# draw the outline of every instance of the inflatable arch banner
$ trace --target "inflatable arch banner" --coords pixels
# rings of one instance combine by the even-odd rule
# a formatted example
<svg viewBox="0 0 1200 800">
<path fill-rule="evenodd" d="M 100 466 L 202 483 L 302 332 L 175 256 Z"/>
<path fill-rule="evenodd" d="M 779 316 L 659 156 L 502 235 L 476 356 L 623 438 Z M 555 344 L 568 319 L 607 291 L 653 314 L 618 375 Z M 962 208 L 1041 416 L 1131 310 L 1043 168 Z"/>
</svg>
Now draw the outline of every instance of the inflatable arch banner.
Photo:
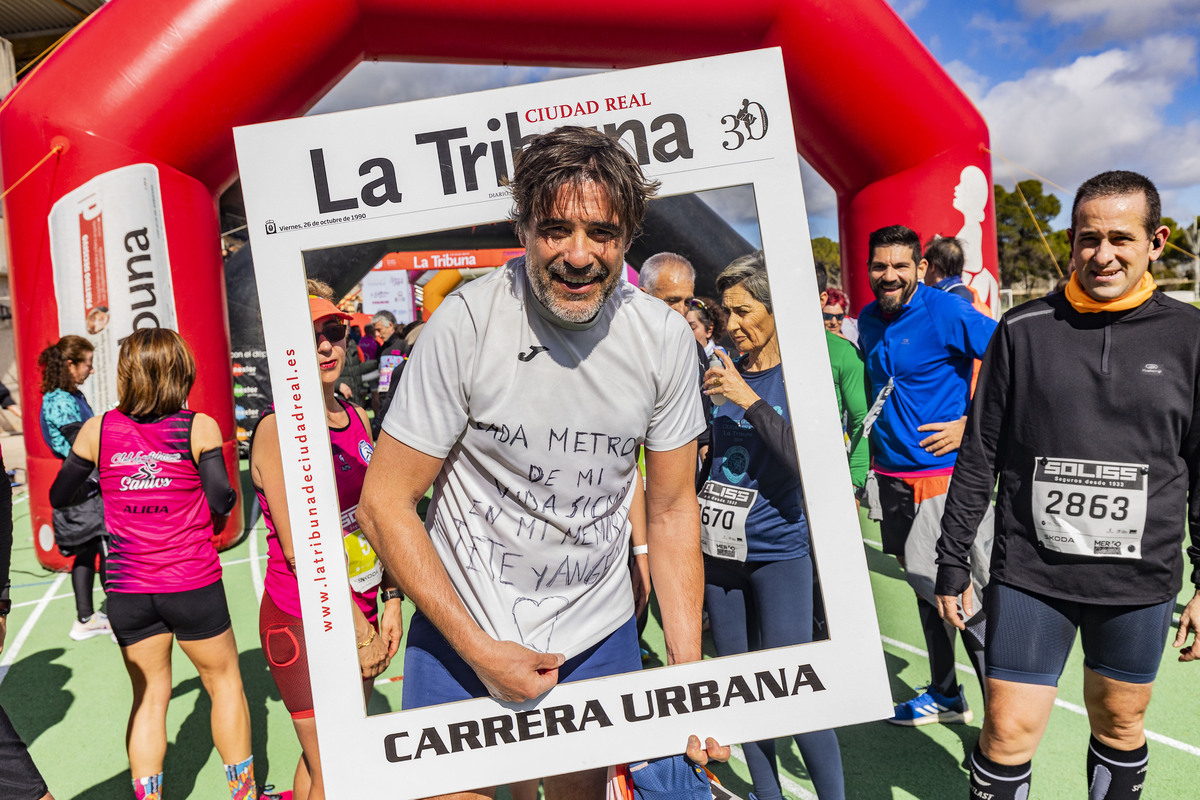
<svg viewBox="0 0 1200 800">
<path fill-rule="evenodd" d="M 7 97 L 0 113 L 0 157 L 12 283 L 25 430 L 37 431 L 40 400 L 34 366 L 38 352 L 65 332 L 83 332 L 109 315 L 103 334 L 116 344 L 136 325 L 164 324 L 165 315 L 141 316 L 152 296 L 196 352 L 200 375 L 190 406 L 214 416 L 223 432 L 228 470 L 236 472 L 236 443 L 216 198 L 235 178 L 232 127 L 300 115 L 364 58 L 622 68 L 771 46 L 782 48 L 799 151 L 836 190 L 844 277 L 855 314 L 869 297 L 865 273 L 867 233 L 886 224 L 907 223 L 923 236 L 962 233 L 978 243 L 971 265 L 996 277 L 994 213 L 989 191 L 991 173 L 986 127 L 979 113 L 883 0 L 615 0 L 563 16 L 560 4 L 544 0 L 447 0 L 432 5 L 422 0 L 118 0 L 99 9 Z M 119 223 L 115 204 L 101 204 L 108 312 L 97 311 L 98 283 L 58 291 L 52 234 L 79 251 L 76 264 L 82 270 L 85 226 L 95 223 L 86 188 L 98 189 L 98 199 L 137 197 Z M 46 492 L 59 465 L 39 436 L 27 436 L 31 510 L 40 561 L 56 568 L 68 563 L 53 549 Z M 240 535 L 241 515 L 236 510 L 220 540 L 228 544 Z"/>
<path fill-rule="evenodd" d="M 857 723 L 890 715 L 891 702 L 863 547 L 844 532 L 858 529 L 847 461 L 828 454 L 845 453 L 819 305 L 780 49 L 774 48 L 463 95 L 241 127 L 234 131 L 250 236 L 255 255 L 289 507 L 301 602 L 327 790 L 387 786 L 396 796 L 417 797 L 683 752 L 689 733 L 734 743 Z M 789 310 L 775 315 L 783 371 L 791 380 L 787 395 L 830 637 L 824 641 L 559 685 L 537 700 L 515 705 L 483 698 L 374 716 L 364 713 L 349 596 L 340 559 L 329 557 L 344 541 L 331 452 L 324 446 L 324 401 L 304 291 L 306 253 L 496 222 L 508 216 L 512 198 L 498 176 L 511 169 L 513 146 L 489 134 L 508 116 L 554 104 L 579 106 L 578 123 L 606 131 L 612 125 L 650 177 L 661 181 L 660 196 L 679 196 L 737 186 L 749 188 L 776 299 Z M 485 486 L 434 508 L 425 519 L 438 553 L 471 575 L 471 589 L 457 588 L 491 637 L 555 653 L 582 624 L 576 592 L 627 572 L 629 484 L 638 478 L 636 448 L 648 424 L 635 413 L 622 413 L 635 381 L 598 346 L 576 367 L 570 355 L 534 358 L 515 343 L 539 334 L 554 354 L 555 333 L 497 330 L 498 318 L 483 312 L 480 334 L 453 356 L 444 327 L 414 356 L 448 364 L 473 351 L 472 368 L 498 377 L 492 383 L 468 382 L 473 409 L 463 438 L 494 442 L 506 455 L 465 455 L 457 446 L 444 457 L 451 461 L 479 459 L 500 466 Z M 706 552 L 717 555 L 744 545 L 744 521 L 711 527 Z M 598 398 L 612 409 L 601 416 L 577 413 L 572 386 L 596 386 L 597 368 L 603 376 Z M 486 143 L 487 159 L 472 188 L 463 180 L 478 142 Z M 732 519 L 745 510 L 744 497 L 710 502 L 712 512 Z M 547 132 L 558 123 L 522 124 L 526 135 Z M 328 209 L 328 200 L 354 198 L 356 207 Z M 615 335 L 626 316 L 603 317 Z M 408 407 L 405 415 L 419 420 L 424 409 Z M 619 106 L 636 97 L 639 108 Z"/>
</svg>

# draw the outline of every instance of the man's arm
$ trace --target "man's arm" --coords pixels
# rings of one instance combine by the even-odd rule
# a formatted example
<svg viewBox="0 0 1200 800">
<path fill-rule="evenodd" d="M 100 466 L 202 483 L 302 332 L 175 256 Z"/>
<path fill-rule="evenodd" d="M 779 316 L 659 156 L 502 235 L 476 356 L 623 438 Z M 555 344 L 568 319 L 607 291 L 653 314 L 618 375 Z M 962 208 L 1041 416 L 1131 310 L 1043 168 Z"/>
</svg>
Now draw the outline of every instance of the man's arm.
<svg viewBox="0 0 1200 800">
<path fill-rule="evenodd" d="M 945 344 L 950 351 L 980 361 L 984 356 L 996 330 L 996 321 L 980 313 L 964 301 L 947 304 L 949 313 L 942 315 L 932 308 L 934 323 L 940 328 Z M 931 422 L 918 427 L 918 432 L 931 432 L 919 445 L 935 456 L 941 456 L 959 449 L 964 435 L 967 418 L 965 415 L 957 420 Z M 972 403 L 969 386 L 966 390 L 968 409 Z"/>
<path fill-rule="evenodd" d="M 966 431 L 947 495 L 946 507 L 942 519 L 942 532 L 937 544 L 938 569 L 935 590 L 939 611 L 945 620 L 959 627 L 963 626 L 958 611 L 958 595 L 963 595 L 964 611 L 969 613 L 971 577 L 969 555 L 980 522 L 990 502 L 996 478 L 996 456 L 1006 429 L 1006 412 L 1011 363 L 1010 345 L 1006 326 L 1002 328 L 985 355 L 973 403 L 966 421 Z"/>
<path fill-rule="evenodd" d="M 935 313 L 935 321 L 945 320 L 949 324 L 943 329 L 947 345 L 951 350 L 974 360 L 982 360 L 997 328 L 997 321 L 977 311 L 969 304 L 965 302 L 948 304 L 955 313 L 942 316 Z"/>
<path fill-rule="evenodd" d="M 474 670 L 493 697 L 503 701 L 520 702 L 539 696 L 557 684 L 559 667 L 566 660 L 562 654 L 542 654 L 512 642 L 496 641 L 484 632 L 469 613 L 454 588 L 417 511 L 417 505 L 441 469 L 444 460 L 413 449 L 385 432 L 376 446 L 365 479 L 357 516 L 364 534 L 402 590 L 442 634 L 450 645 Z"/>
<path fill-rule="evenodd" d="M 694 441 L 681 447 L 666 451 L 645 450 L 647 482 L 646 489 L 647 533 L 652 577 L 661 613 L 669 664 L 701 660 L 701 614 L 703 595 L 703 565 L 700 546 L 700 514 L 694 488 L 696 446 Z"/>
<path fill-rule="evenodd" d="M 1191 581 L 1196 587 L 1196 592 L 1181 614 L 1177 635 L 1172 646 L 1181 649 L 1179 660 L 1186 662 L 1200 660 L 1200 371 L 1198 371 L 1193 388 L 1193 410 L 1191 422 L 1181 452 L 1188 468 L 1189 478 L 1188 509 L 1188 525 L 1191 545 L 1187 548 L 1187 554 L 1192 565 Z M 1191 646 L 1186 646 L 1189 630 L 1193 637 Z"/>
</svg>

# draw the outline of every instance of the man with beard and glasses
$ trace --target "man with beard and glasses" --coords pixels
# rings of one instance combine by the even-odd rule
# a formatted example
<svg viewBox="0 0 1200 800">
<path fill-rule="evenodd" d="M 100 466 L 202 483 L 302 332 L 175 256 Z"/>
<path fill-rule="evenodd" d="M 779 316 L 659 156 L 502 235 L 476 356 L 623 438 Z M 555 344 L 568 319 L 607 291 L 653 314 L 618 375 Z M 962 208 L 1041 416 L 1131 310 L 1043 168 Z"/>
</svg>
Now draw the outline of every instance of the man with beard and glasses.
<svg viewBox="0 0 1200 800">
<path fill-rule="evenodd" d="M 701 658 L 702 564 L 694 483 L 696 438 L 704 428 L 695 373 L 695 340 L 683 316 L 622 280 L 623 259 L 657 187 L 617 142 L 588 128 L 564 127 L 534 138 L 517 158 L 511 186 L 514 202 L 513 222 L 526 254 L 451 294 L 430 319 L 402 377 L 367 474 L 357 518 L 372 545 L 418 610 L 409 626 L 403 698 L 404 709 L 488 696 L 510 703 L 537 698 L 557 684 L 641 669 L 629 570 L 630 516 L 639 445 L 645 445 L 647 540 L 670 664 Z M 605 769 L 546 778 L 546 798 L 602 798 Z M 687 754 L 699 762 L 728 756 L 728 748 L 691 736 Z M 415 508 L 431 484 L 435 488 L 425 528 Z M 492 788 L 453 797 L 493 797 Z"/>
<path fill-rule="evenodd" d="M 903 567 L 906 545 L 920 506 L 928 502 L 927 509 L 940 509 L 953 470 L 969 404 L 973 360 L 982 358 L 995 328 L 995 321 L 975 311 L 965 300 L 922 284 L 927 265 L 916 232 L 897 224 L 874 231 L 869 238 L 869 281 L 876 300 L 865 307 L 859 318 L 859 333 L 874 403 L 866 423 L 883 516 L 880 527 L 884 552 L 898 557 Z M 954 628 L 942 622 L 932 599 L 917 595 L 917 604 L 929 654 L 932 676 L 929 686 L 918 687 L 918 696 L 897 706 L 891 722 L 909 727 L 939 722 L 969 722 L 973 717 L 956 677 Z M 973 663 L 982 664 L 982 615 L 962 636 Z"/>
</svg>

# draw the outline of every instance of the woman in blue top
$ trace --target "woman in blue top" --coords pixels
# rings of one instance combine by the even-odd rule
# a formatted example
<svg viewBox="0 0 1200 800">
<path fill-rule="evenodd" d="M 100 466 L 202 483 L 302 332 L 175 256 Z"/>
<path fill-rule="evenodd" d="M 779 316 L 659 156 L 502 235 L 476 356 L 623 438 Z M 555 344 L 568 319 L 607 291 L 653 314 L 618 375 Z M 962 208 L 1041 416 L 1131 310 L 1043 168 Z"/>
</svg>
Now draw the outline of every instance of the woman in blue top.
<svg viewBox="0 0 1200 800">
<path fill-rule="evenodd" d="M 42 370 L 42 401 L 40 423 L 43 438 L 57 457 L 65 459 L 80 428 L 94 413 L 79 388 L 93 372 L 93 345 L 81 336 L 67 335 L 41 352 L 38 362 Z M 59 538 L 70 529 L 71 546 L 58 546 L 64 556 L 75 556 L 71 572 L 77 615 L 69 634 L 72 639 L 81 640 L 94 636 L 111 634 L 107 616 L 94 610 L 93 593 L 97 561 L 100 565 L 102 585 L 104 581 L 105 553 L 102 503 L 97 495 L 94 501 L 55 512 L 54 522 Z"/>
<path fill-rule="evenodd" d="M 728 315 L 727 331 L 742 355 L 736 364 L 717 350 L 723 366 L 710 368 L 705 376 L 705 391 L 714 401 L 712 466 L 700 495 L 705 569 L 705 601 L 717 656 L 805 643 L 812 640 L 813 606 L 813 578 L 808 526 L 783 377 L 764 256 L 760 251 L 733 261 L 718 277 L 716 286 Z M 820 800 L 842 800 L 845 796 L 840 749 L 833 730 L 796 735 L 797 744 Z M 781 799 L 773 739 L 743 745 L 758 800 Z"/>
</svg>

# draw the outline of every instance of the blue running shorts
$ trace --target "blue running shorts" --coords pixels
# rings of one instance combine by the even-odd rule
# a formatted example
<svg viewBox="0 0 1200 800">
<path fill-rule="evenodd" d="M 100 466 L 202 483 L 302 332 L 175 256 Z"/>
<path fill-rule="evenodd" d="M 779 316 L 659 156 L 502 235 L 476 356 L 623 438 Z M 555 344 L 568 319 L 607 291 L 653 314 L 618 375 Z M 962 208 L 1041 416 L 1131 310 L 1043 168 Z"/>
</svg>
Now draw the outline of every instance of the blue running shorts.
<svg viewBox="0 0 1200 800">
<path fill-rule="evenodd" d="M 1106 677 L 1127 683 L 1148 684 L 1155 680 L 1172 619 L 1175 598 L 1149 606 L 1116 606 L 1084 603 L 1049 597 L 995 582 L 988 587 L 986 649 L 987 677 L 1021 683 L 1057 686 L 1078 629 L 1087 667 Z"/>
<path fill-rule="evenodd" d="M 417 610 L 410 620 L 404 659 L 402 706 L 404 710 L 488 696 L 488 692 L 471 667 L 453 650 L 433 624 Z M 638 646 L 636 621 L 632 616 L 626 623 L 596 644 L 566 662 L 559 670 L 559 682 L 564 683 L 641 670 L 640 650 Z"/>
</svg>

